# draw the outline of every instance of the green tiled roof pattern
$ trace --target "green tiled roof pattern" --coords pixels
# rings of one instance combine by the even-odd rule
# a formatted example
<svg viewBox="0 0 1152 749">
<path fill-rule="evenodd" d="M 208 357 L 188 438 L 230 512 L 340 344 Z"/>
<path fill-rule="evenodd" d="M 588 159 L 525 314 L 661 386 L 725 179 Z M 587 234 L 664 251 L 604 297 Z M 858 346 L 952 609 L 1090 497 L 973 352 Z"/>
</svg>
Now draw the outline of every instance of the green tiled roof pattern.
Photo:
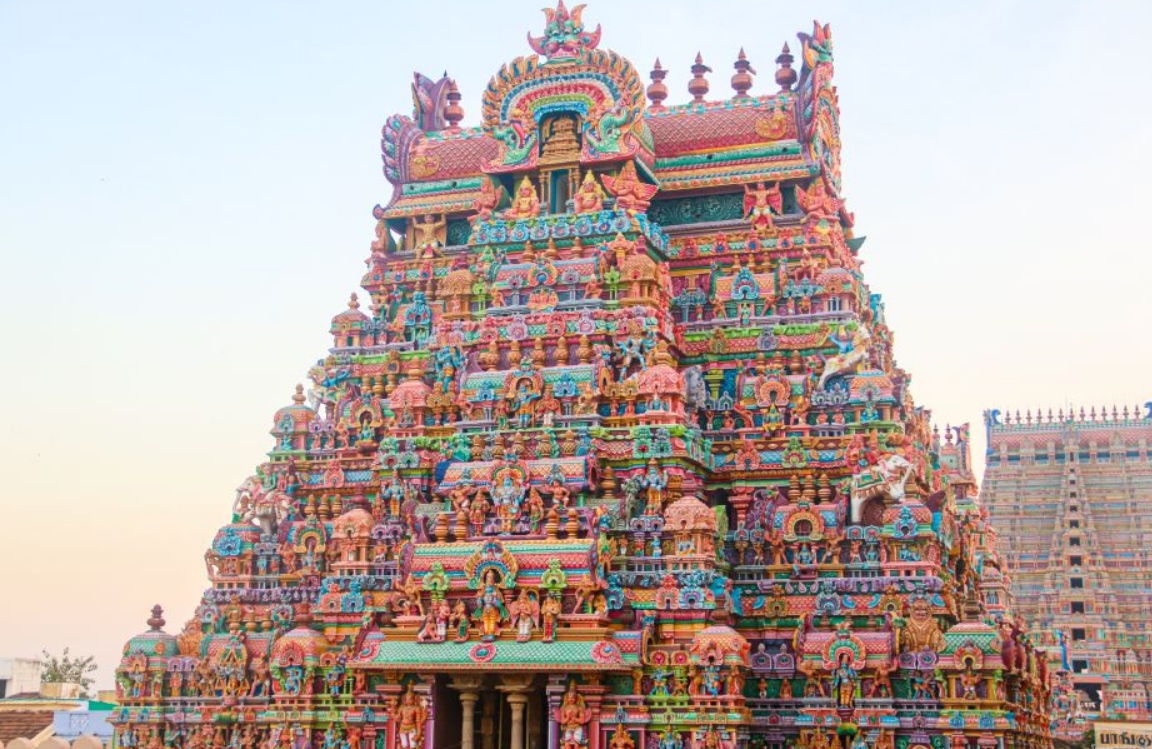
<svg viewBox="0 0 1152 749">
<path fill-rule="evenodd" d="M 945 645 L 940 654 L 952 654 L 959 648 L 971 640 L 984 654 L 992 654 L 997 652 L 995 645 L 998 635 L 994 632 L 979 632 L 957 631 L 953 630 L 944 634 Z"/>
<path fill-rule="evenodd" d="M 544 670 L 616 670 L 629 669 L 639 662 L 636 654 L 622 653 L 623 663 L 598 663 L 591 654 L 596 641 L 554 642 L 550 643 L 534 640 L 529 642 L 499 641 L 488 644 L 495 647 L 496 653 L 492 659 L 481 663 L 475 662 L 469 655 L 478 642 L 474 641 L 465 642 L 421 643 L 410 641 L 381 641 L 373 659 L 360 664 L 414 666 L 427 670 L 448 666 L 478 669 L 529 668 Z"/>
<path fill-rule="evenodd" d="M 565 541 L 545 542 L 518 542 L 508 539 L 501 539 L 502 546 L 513 554 L 583 553 L 588 550 L 592 542 L 587 539 L 580 539 L 570 542 Z M 414 552 L 415 556 L 425 558 L 439 558 L 454 559 L 465 558 L 482 547 L 483 543 L 468 543 L 466 544 L 429 544 L 417 546 Z"/>
</svg>

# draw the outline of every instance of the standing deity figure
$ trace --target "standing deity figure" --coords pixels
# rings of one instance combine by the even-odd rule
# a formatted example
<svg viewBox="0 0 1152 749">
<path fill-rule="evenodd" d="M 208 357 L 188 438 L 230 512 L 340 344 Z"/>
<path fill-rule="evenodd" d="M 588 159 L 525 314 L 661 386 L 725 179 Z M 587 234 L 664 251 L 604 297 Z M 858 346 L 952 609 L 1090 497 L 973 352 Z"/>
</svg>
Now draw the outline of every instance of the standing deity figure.
<svg viewBox="0 0 1152 749">
<path fill-rule="evenodd" d="M 446 638 L 449 619 L 451 618 L 451 609 L 446 599 L 442 598 L 435 605 L 436 631 L 438 642 L 444 642 Z"/>
<path fill-rule="evenodd" d="M 396 710 L 397 736 L 399 749 L 418 749 L 422 746 L 425 723 L 427 719 L 427 712 L 421 700 L 415 693 L 410 683 Z"/>
<path fill-rule="evenodd" d="M 535 402 L 541 398 L 541 394 L 534 389 L 528 379 L 521 379 L 515 391 L 509 394 L 509 398 L 512 402 L 512 409 L 518 418 L 520 428 L 526 428 L 532 426 L 535 413 Z"/>
<path fill-rule="evenodd" d="M 578 692 L 574 681 L 570 681 L 568 688 L 558 709 L 557 718 L 561 731 L 560 745 L 562 749 L 581 749 L 587 745 L 587 733 L 585 727 L 591 717 L 591 712 L 587 707 L 583 698 Z"/>
<path fill-rule="evenodd" d="M 702 672 L 702 689 L 704 694 L 714 697 L 719 696 L 721 689 L 721 681 L 719 671 L 719 667 L 713 664 L 705 665 Z"/>
<path fill-rule="evenodd" d="M 466 605 L 463 600 L 457 600 L 448 622 L 449 626 L 455 631 L 455 642 L 467 642 L 469 634 L 469 617 Z"/>
<path fill-rule="evenodd" d="M 501 624 L 508 616 L 508 610 L 504 603 L 503 595 L 498 588 L 496 582 L 495 571 L 490 569 L 485 574 L 483 586 L 477 597 L 478 602 L 474 618 L 480 622 L 483 641 L 493 641 L 498 637 Z"/>
<path fill-rule="evenodd" d="M 755 188 L 745 186 L 744 208 L 746 218 L 748 218 L 753 229 L 759 237 L 763 238 L 774 234 L 776 230 L 773 215 L 781 213 L 782 209 L 782 197 L 778 186 L 774 185 L 768 189 L 763 182 L 758 182 Z"/>
<path fill-rule="evenodd" d="M 847 653 L 842 653 L 832 678 L 837 707 L 844 708 L 853 708 L 855 703 L 855 695 L 858 678 L 857 671 L 852 667 L 850 657 Z"/>
<path fill-rule="evenodd" d="M 510 606 L 510 618 L 517 631 L 517 642 L 527 642 L 531 637 L 532 631 L 539 625 L 539 606 L 533 598 L 527 588 L 522 588 L 518 597 Z"/>
<path fill-rule="evenodd" d="M 493 498 L 495 502 L 498 516 L 501 520 L 502 529 L 504 533 L 511 533 L 516 519 L 520 515 L 523 498 L 525 493 L 523 487 L 513 481 L 511 476 L 505 475 L 501 483 L 493 492 Z"/>
<path fill-rule="evenodd" d="M 481 535 L 490 505 L 479 491 L 472 500 L 469 512 L 469 520 L 472 526 L 472 531 L 473 535 Z"/>
<path fill-rule="evenodd" d="M 644 515 L 657 516 L 662 515 L 663 505 L 663 492 L 667 485 L 667 475 L 658 468 L 655 459 L 650 459 L 648 470 L 643 479 L 643 484 L 646 490 L 646 505 Z"/>
<path fill-rule="evenodd" d="M 978 694 L 977 689 L 980 682 L 980 676 L 969 667 L 961 676 L 960 680 L 962 689 L 962 699 L 969 700 L 974 700 L 978 698 Z"/>
<path fill-rule="evenodd" d="M 553 642 L 555 639 L 556 627 L 558 622 L 558 618 L 562 611 L 561 603 L 558 597 L 554 595 L 548 595 L 541 606 L 541 613 L 543 625 L 542 638 L 544 642 Z"/>
</svg>

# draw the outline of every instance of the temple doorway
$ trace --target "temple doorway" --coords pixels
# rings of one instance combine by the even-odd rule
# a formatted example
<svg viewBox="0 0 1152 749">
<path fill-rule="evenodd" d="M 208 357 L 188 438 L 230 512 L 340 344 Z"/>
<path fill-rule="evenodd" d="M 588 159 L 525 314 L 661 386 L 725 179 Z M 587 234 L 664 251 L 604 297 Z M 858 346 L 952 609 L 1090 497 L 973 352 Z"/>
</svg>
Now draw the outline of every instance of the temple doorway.
<svg viewBox="0 0 1152 749">
<path fill-rule="evenodd" d="M 549 717 L 545 690 L 546 677 L 519 673 L 497 676 L 438 676 L 435 687 L 435 734 L 432 749 L 547 749 Z"/>
</svg>

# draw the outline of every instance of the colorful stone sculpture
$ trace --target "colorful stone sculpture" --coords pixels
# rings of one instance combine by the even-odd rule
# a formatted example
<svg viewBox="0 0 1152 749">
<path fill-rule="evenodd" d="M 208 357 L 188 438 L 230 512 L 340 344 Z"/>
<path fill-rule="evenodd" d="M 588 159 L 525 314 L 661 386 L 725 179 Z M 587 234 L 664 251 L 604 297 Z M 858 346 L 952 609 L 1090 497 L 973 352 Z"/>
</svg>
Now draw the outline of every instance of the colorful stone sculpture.
<svg viewBox="0 0 1152 749">
<path fill-rule="evenodd" d="M 982 543 L 923 410 L 912 403 L 906 373 L 895 366 L 882 301 L 863 282 L 851 218 L 840 195 L 838 111 L 828 27 L 801 36 L 803 66 L 797 75 L 785 47 L 774 93 L 756 94 L 751 64 L 739 57 L 732 100 L 707 101 L 707 66 L 697 60 L 688 105 L 666 105 L 665 71 L 657 64 L 647 96 L 636 70 L 561 4 L 532 48 L 548 59 L 521 58 L 501 68 L 483 94 L 481 127 L 464 127 L 455 83 L 416 77 L 417 112 L 387 119 L 383 140 L 384 170 L 396 193 L 376 210 L 364 312 L 356 298 L 332 321 L 333 347 L 274 421 L 270 459 L 238 490 L 232 521 L 218 532 L 206 557 L 212 586 L 179 637 L 164 634 L 159 616 L 125 649 L 117 724 L 123 746 L 159 742 L 185 749 L 253 744 L 266 749 L 497 749 L 656 749 L 762 747 L 953 749 L 997 746 L 1048 749 L 1047 681 L 1011 613 L 980 598 Z"/>
</svg>

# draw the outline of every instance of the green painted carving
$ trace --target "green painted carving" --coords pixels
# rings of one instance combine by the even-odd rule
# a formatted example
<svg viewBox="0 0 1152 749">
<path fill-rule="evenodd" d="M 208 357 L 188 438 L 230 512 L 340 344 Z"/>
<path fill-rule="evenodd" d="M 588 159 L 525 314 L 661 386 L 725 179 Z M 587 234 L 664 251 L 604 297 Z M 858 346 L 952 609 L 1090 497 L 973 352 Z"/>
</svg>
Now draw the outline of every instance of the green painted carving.
<svg viewBox="0 0 1152 749">
<path fill-rule="evenodd" d="M 666 226 L 691 223 L 736 220 L 743 218 L 743 192 L 735 192 L 707 196 L 661 200 L 653 202 L 648 211 L 649 219 L 662 226 Z"/>
</svg>

